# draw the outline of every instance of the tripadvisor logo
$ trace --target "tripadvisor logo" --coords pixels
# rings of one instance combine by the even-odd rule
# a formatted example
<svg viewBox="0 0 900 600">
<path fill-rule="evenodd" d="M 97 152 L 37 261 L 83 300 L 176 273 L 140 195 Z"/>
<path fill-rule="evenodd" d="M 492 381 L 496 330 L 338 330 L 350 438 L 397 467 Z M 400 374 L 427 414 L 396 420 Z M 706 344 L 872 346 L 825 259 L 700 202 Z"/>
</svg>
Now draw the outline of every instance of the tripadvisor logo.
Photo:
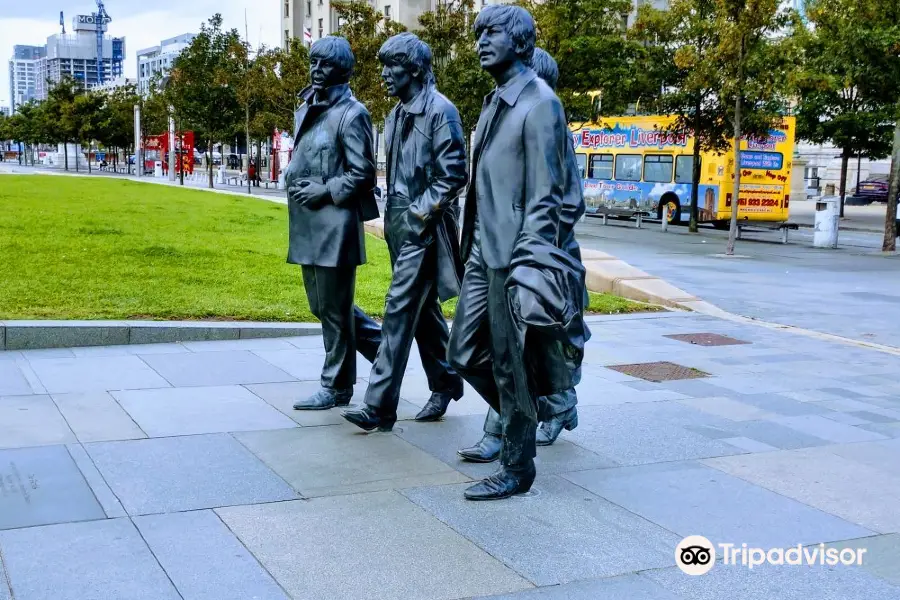
<svg viewBox="0 0 900 600">
<path fill-rule="evenodd" d="M 755 547 L 750 547 L 746 544 L 721 543 L 716 546 L 705 537 L 693 535 L 685 538 L 676 546 L 675 553 L 676 564 L 685 573 L 693 576 L 707 574 L 716 563 L 716 557 L 720 553 L 722 565 L 727 566 L 739 565 L 750 569 L 767 564 L 772 565 L 806 566 L 819 565 L 835 566 L 839 564 L 847 566 L 862 564 L 866 548 L 828 548 L 822 543 L 815 546 L 804 546 L 800 544 L 786 548 L 779 547 L 766 549 Z"/>
</svg>

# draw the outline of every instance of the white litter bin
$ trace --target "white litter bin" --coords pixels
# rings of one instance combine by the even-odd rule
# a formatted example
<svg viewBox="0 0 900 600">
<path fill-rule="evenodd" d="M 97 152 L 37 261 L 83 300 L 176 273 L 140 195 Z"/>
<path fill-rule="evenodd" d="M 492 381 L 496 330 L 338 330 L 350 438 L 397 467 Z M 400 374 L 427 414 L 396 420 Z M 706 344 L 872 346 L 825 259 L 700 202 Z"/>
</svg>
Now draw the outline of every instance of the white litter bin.
<svg viewBox="0 0 900 600">
<path fill-rule="evenodd" d="M 813 246 L 820 248 L 837 248 L 840 214 L 840 199 L 836 196 L 824 196 L 816 202 L 815 223 Z"/>
<path fill-rule="evenodd" d="M 162 178 L 163 176 L 163 168 L 162 161 L 158 160 L 154 162 L 154 176 L 157 178 Z"/>
</svg>

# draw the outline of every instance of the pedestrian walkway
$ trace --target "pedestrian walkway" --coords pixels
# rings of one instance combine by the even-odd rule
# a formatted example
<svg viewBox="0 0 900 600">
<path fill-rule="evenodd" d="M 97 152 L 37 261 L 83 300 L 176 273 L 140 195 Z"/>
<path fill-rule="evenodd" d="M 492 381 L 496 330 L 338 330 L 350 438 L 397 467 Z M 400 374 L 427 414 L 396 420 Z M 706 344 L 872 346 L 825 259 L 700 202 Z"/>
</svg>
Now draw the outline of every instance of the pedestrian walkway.
<svg viewBox="0 0 900 600">
<path fill-rule="evenodd" d="M 687 313 L 594 318 L 579 395 L 579 427 L 538 452 L 538 477 L 530 494 L 499 502 L 466 503 L 461 492 L 496 467 L 460 462 L 455 449 L 479 440 L 486 406 L 470 388 L 441 423 L 416 423 L 411 420 L 428 396 L 425 377 L 414 353 L 403 387 L 399 421 L 393 433 L 366 434 L 341 419 L 337 411 L 293 412 L 292 401 L 315 391 L 324 351 L 319 337 L 65 349 L 0 353 L 0 600 L 171 599 L 449 599 L 464 598 L 693 600 L 697 598 L 891 600 L 900 598 L 900 356 Z M 676 564 L 676 544 L 692 534 L 737 547 L 866 549 L 861 565 L 746 566 L 718 561 L 705 576 L 686 575 Z M 369 364 L 360 358 L 356 402 L 361 399 Z"/>
</svg>

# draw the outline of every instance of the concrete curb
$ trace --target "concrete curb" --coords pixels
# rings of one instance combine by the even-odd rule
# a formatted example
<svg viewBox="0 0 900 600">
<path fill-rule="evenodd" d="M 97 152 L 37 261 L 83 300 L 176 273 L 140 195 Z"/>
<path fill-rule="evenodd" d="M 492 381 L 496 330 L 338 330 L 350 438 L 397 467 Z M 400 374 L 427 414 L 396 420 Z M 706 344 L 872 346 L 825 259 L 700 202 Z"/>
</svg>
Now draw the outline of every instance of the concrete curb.
<svg viewBox="0 0 900 600">
<path fill-rule="evenodd" d="M 185 321 L 126 321 L 122 320 L 96 321 L 23 321 L 0 321 L 0 350 L 23 350 L 55 348 L 201 341 L 249 339 L 321 335 L 321 326 L 317 323 L 280 323 Z"/>
</svg>

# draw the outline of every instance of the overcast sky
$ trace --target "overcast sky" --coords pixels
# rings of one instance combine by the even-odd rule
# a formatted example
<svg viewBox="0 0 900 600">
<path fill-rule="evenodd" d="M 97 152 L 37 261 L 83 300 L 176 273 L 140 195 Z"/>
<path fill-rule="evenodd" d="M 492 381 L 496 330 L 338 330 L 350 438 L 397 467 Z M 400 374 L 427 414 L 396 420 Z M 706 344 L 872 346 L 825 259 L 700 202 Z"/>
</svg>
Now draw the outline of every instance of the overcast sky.
<svg viewBox="0 0 900 600">
<path fill-rule="evenodd" d="M 262 43 L 272 47 L 280 43 L 280 0 L 154 0 L 147 2 L 136 0 L 105 0 L 104 5 L 112 20 L 108 33 L 113 36 L 126 38 L 125 76 L 132 78 L 136 76 L 136 51 L 159 44 L 162 39 L 199 31 L 201 23 L 217 12 L 223 15 L 225 29 L 236 28 L 244 35 L 245 9 L 250 42 L 254 47 Z M 79 14 L 89 14 L 97 9 L 95 0 L 0 0 L 0 57 L 3 67 L 0 73 L 0 106 L 9 106 L 9 88 L 8 63 L 14 45 L 44 45 L 48 36 L 60 32 L 59 12 L 64 11 L 67 34 L 71 29 L 72 18 Z"/>
</svg>

